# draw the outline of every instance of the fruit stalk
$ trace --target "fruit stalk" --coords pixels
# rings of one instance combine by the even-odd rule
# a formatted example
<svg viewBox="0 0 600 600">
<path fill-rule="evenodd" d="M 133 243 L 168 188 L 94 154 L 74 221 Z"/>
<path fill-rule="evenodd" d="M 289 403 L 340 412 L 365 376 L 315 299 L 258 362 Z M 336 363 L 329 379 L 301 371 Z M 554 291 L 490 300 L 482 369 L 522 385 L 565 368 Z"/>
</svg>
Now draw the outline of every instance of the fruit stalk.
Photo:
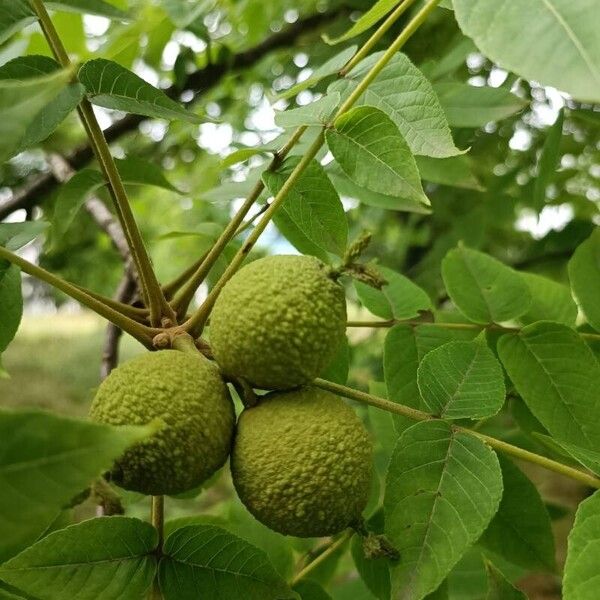
<svg viewBox="0 0 600 600">
<path fill-rule="evenodd" d="M 141 291 L 150 310 L 151 323 L 156 326 L 160 325 L 162 315 L 174 319 L 174 315 L 163 294 L 129 203 L 124 186 L 106 140 L 89 101 L 85 97 L 78 106 L 78 113 L 108 185 L 118 218 L 123 230 L 140 278 Z M 65 68 L 70 68 L 72 64 L 42 0 L 31 0 L 32 6 L 38 17 L 44 35 L 57 61 Z"/>
<path fill-rule="evenodd" d="M 158 540 L 157 552 L 162 552 L 163 539 L 164 535 L 164 496 L 160 495 L 158 496 L 152 496 L 151 501 L 151 522 L 158 532 Z"/>
<path fill-rule="evenodd" d="M 158 533 L 158 542 L 156 550 L 157 560 L 158 562 L 161 558 L 164 539 L 164 496 L 160 495 L 161 496 L 152 496 L 151 501 L 151 522 L 157 531 Z M 153 584 L 151 596 L 151 600 L 162 600 L 162 596 L 159 585 L 158 578 L 156 574 Z"/>
<path fill-rule="evenodd" d="M 454 430 L 477 437 L 492 448 L 521 460 L 529 462 L 563 475 L 593 488 L 600 489 L 600 478 L 577 469 L 497 439 L 467 428 L 457 426 L 453 426 Z M 377 396 L 322 379 L 316 379 L 313 385 L 347 398 L 368 404 L 377 408 L 403 416 L 416 421 L 437 420 L 443 420 L 425 412 L 381 398 Z"/>
<path fill-rule="evenodd" d="M 307 576 L 321 564 L 331 556 L 339 549 L 341 548 L 351 539 L 354 532 L 350 529 L 348 529 L 336 540 L 332 541 L 330 545 L 313 560 L 295 575 L 290 583 L 291 587 L 295 585 Z"/>
<path fill-rule="evenodd" d="M 212 289 L 203 304 L 182 327 L 196 337 L 202 333 L 216 299 L 227 282 L 239 268 L 271 220 L 274 214 L 280 207 L 290 191 L 319 151 L 325 140 L 324 133 L 329 124 L 323 127 L 315 140 L 303 156 L 273 200 L 271 204 L 219 280 Z M 369 71 L 338 110 L 331 122 L 349 110 L 357 101 L 371 83 L 436 7 L 440 0 L 429 0 L 408 24 L 384 54 Z"/>
</svg>

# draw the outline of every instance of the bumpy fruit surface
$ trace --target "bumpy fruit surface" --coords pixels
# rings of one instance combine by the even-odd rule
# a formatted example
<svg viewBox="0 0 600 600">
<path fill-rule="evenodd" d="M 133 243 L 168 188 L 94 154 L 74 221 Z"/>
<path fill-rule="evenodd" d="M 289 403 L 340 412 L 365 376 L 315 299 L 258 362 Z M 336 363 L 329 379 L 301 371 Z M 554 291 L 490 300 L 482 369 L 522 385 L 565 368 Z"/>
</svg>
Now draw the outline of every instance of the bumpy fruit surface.
<svg viewBox="0 0 600 600">
<path fill-rule="evenodd" d="M 345 334 L 346 320 L 346 307 L 344 290 L 330 275 L 329 268 L 315 257 L 279 255 L 260 259 L 244 267 L 227 283 L 215 304 L 210 320 L 210 342 L 216 359 L 225 374 L 243 378 L 256 387 L 272 390 L 289 389 L 309 383 L 332 361 Z"/>
<path fill-rule="evenodd" d="M 372 473 L 372 443 L 368 433 L 354 411 L 337 396 L 319 389 L 307 387 L 292 392 L 275 392 L 264 397 L 257 406 L 244 410 L 239 419 L 231 461 L 233 481 L 239 497 L 251 513 L 264 524 L 280 533 L 302 537 L 321 537 L 339 532 L 359 518 L 367 503 Z"/>
<path fill-rule="evenodd" d="M 113 480 L 124 488 L 152 495 L 175 494 L 191 489 L 207 479 L 224 464 L 230 451 L 235 418 L 232 400 L 216 366 L 201 355 L 196 356 L 172 349 L 142 355 L 116 368 L 101 385 L 92 404 L 90 413 L 93 420 L 114 425 L 146 424 L 158 418 L 165 424 L 156 434 L 129 449 L 115 464 Z"/>
</svg>

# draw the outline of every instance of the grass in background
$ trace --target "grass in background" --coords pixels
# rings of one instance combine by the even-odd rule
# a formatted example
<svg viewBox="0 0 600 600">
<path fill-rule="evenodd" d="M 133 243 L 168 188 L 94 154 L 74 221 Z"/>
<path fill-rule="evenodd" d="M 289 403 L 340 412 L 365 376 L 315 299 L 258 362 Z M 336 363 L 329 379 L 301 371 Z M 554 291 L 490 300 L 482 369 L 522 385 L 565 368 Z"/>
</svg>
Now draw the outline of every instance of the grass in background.
<svg viewBox="0 0 600 600">
<path fill-rule="evenodd" d="M 16 338 L 2 356 L 3 366 L 9 375 L 9 379 L 0 379 L 0 405 L 18 408 L 34 407 L 53 410 L 63 414 L 74 416 L 85 416 L 99 382 L 100 364 L 105 326 L 105 322 L 89 313 L 81 313 L 25 317 Z M 123 336 L 121 343 L 121 360 L 126 359 L 144 350 L 137 342 L 128 336 Z"/>
</svg>

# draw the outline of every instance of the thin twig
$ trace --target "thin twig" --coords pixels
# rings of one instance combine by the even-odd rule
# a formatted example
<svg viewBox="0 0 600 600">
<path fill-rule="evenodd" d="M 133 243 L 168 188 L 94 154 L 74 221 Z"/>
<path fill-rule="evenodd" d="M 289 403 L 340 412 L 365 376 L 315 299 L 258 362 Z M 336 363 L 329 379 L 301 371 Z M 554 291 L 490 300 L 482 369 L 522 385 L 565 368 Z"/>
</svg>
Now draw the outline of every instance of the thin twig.
<svg viewBox="0 0 600 600">
<path fill-rule="evenodd" d="M 504 453 L 563 475 L 596 489 L 600 489 L 600 478 L 561 463 L 467 428 L 457 426 L 453 426 L 454 430 L 477 437 L 491 447 Z M 416 421 L 444 420 L 430 414 L 383 398 L 322 379 L 316 379 L 313 384 L 320 388 L 350 399 L 365 403 L 380 409 L 403 416 Z"/>
<path fill-rule="evenodd" d="M 152 349 L 152 340 L 155 335 L 161 332 L 161 330 L 148 327 L 128 317 L 97 299 L 85 290 L 62 279 L 0 246 L 0 258 L 16 265 L 24 272 L 51 285 L 89 308 L 109 321 L 114 323 L 123 329 L 147 347 Z"/>
<path fill-rule="evenodd" d="M 118 219 L 126 238 L 139 278 L 140 290 L 150 311 L 151 325 L 160 326 L 162 317 L 175 319 L 175 315 L 163 295 L 142 237 L 132 211 L 124 186 L 107 142 L 97 120 L 92 106 L 87 98 L 83 98 L 77 107 L 77 111 L 105 179 L 108 185 Z M 29 0 L 37 16 L 41 29 L 56 59 L 63 68 L 71 68 L 72 64 L 60 37 L 46 9 L 43 0 Z"/>
<path fill-rule="evenodd" d="M 352 328 L 390 328 L 396 325 L 402 324 L 412 326 L 429 325 L 444 329 L 465 330 L 472 330 L 479 331 L 488 330 L 499 331 L 507 333 L 519 332 L 522 329 L 518 327 L 506 327 L 496 324 L 481 325 L 473 323 L 436 322 L 416 320 L 403 320 L 392 319 L 378 321 L 374 320 L 356 321 L 347 321 L 347 327 Z M 596 340 L 600 340 L 600 333 L 585 332 L 576 331 L 583 339 Z"/>
<path fill-rule="evenodd" d="M 119 344 L 123 333 L 122 329 L 110 322 L 106 327 L 103 347 L 100 378 L 104 380 L 117 365 L 119 361 Z M 131 277 L 129 273 L 125 273 L 122 278 L 115 294 L 115 300 L 119 302 L 126 303 L 131 302 L 136 295 L 137 291 L 137 286 L 135 282 Z"/>
</svg>

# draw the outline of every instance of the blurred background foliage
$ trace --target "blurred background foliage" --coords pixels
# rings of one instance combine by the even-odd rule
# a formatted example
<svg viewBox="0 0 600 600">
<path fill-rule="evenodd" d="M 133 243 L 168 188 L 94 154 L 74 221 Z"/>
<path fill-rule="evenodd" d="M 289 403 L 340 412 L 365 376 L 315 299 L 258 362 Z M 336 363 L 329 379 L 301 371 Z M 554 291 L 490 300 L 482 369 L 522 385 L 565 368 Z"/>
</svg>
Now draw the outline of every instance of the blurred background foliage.
<svg viewBox="0 0 600 600">
<path fill-rule="evenodd" d="M 275 126 L 273 108 L 307 104 L 327 88 L 327 80 L 284 101 L 273 98 L 303 79 L 340 50 L 321 41 L 321 34 L 339 35 L 373 3 L 362 0 L 155 0 L 113 1 L 137 15 L 129 24 L 110 23 L 103 18 L 56 11 L 54 21 L 68 50 L 79 62 L 100 55 L 130 67 L 146 80 L 170 91 L 208 120 L 203 125 L 142 119 L 112 142 L 115 156 L 143 158 L 155 165 L 182 194 L 153 187 L 130 186 L 131 199 L 161 280 L 167 281 L 200 256 L 221 229 L 269 157 L 258 153 L 245 162 L 226 167 L 222 159 L 236 149 L 269 144 L 278 147 L 281 130 Z M 461 82 L 510 90 L 524 101 L 524 109 L 501 121 L 477 127 L 452 128 L 456 145 L 465 150 L 470 170 L 458 186 L 425 183 L 434 211 L 429 215 L 387 210 L 345 198 L 351 240 L 367 229 L 374 234 L 367 256 L 412 278 L 428 292 L 439 309 L 446 301 L 440 274 L 440 260 L 460 239 L 518 268 L 565 281 L 567 259 L 599 221 L 600 181 L 600 111 L 574 102 L 554 90 L 519 80 L 484 59 L 460 32 L 451 11 L 440 7 L 404 49 L 433 83 Z M 27 317 L 16 339 L 2 358 L 11 379 L 0 381 L 0 403 L 7 405 L 34 405 L 83 416 L 98 380 L 104 325 L 45 286 L 26 279 Z M 70 280 L 111 296 L 122 274 L 122 263 L 110 242 L 88 214 L 80 210 L 66 237 L 29 250 L 42 265 Z M 37 196 L 28 208 L 1 213 L 2 209 L 32 177 L 48 171 L 47 152 L 68 154 L 86 142 L 83 131 L 74 113 L 43 145 L 43 149 L 24 152 L 0 168 L 0 213 L 11 221 L 52 214 L 57 188 Z M 385 331 L 352 330 L 350 385 L 366 389 L 382 379 L 381 355 Z M 541 203 L 533 192 L 540 154 L 553 124 L 564 106 L 564 122 L 557 169 Z M 0 64 L 20 54 L 50 54 L 38 29 L 31 25 L 0 47 Z M 197 500 L 170 501 L 176 515 L 216 505 L 229 492 L 225 481 Z M 545 497 L 564 505 L 573 505 L 582 491 L 534 474 Z M 349 562 L 333 598 L 369 598 L 368 592 L 351 576 Z M 256 252 L 290 252 L 291 246 L 270 226 Z M 125 115 L 96 108 L 103 128 L 120 121 Z M 556 598 L 554 581 L 545 579 L 537 584 L 540 598 Z M 392 28 L 379 44 L 384 49 L 410 15 Z M 136 343 L 126 338 L 123 353 L 126 358 L 141 350 Z M 351 313 L 357 318 L 364 314 L 350 288 Z M 215 517 L 240 508 L 232 501 L 221 505 Z M 275 560 L 282 570 L 288 569 L 286 550 Z M 333 567 L 315 575 L 323 581 L 333 576 Z M 210 277 L 215 278 L 224 267 L 218 264 Z M 257 538 L 267 533 L 262 529 L 250 533 Z M 254 527 L 238 515 L 243 528 Z M 195 82 L 193 92 L 188 85 L 190 73 Z M 246 62 L 235 65 L 240 54 Z"/>
</svg>

